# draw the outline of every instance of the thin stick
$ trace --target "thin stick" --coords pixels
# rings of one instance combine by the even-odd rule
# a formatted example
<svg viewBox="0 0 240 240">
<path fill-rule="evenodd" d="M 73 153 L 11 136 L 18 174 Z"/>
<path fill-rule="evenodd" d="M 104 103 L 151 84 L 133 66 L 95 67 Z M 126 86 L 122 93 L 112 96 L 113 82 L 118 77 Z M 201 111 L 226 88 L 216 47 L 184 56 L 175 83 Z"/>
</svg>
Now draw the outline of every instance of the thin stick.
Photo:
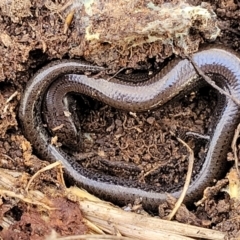
<svg viewBox="0 0 240 240">
<path fill-rule="evenodd" d="M 171 134 L 175 136 L 177 140 L 186 147 L 189 153 L 189 158 L 188 169 L 186 178 L 184 186 L 180 196 L 177 201 L 173 209 L 170 214 L 166 217 L 166 220 L 171 220 L 173 216 L 174 216 L 181 205 L 186 195 L 188 188 L 190 184 L 193 169 L 194 157 L 194 153 L 192 149 L 181 139 L 177 137 L 176 137 L 174 133 L 171 132 Z"/>
<path fill-rule="evenodd" d="M 123 211 L 122 209 L 111 204 L 103 201 L 88 193 L 87 192 L 76 187 L 71 187 L 67 189 L 62 189 L 62 195 L 74 202 L 78 202 L 84 218 L 101 229 L 98 233 L 101 233 L 101 230 L 107 233 L 112 233 L 114 234 L 119 233 L 126 237 L 135 239 L 148 240 L 164 239 L 175 240 L 181 240 L 197 239 L 224 240 L 227 234 L 214 230 L 197 227 L 176 222 L 172 222 L 155 218 L 150 216 L 140 215 L 135 213 Z M 11 191 L 2 190 L 0 194 L 18 198 L 29 203 L 39 205 L 50 210 L 55 210 L 42 204 L 48 201 L 48 205 L 52 205 L 51 199 L 56 195 L 53 187 L 52 190 L 41 188 L 48 193 L 43 192 L 37 195 L 38 191 L 29 193 L 32 195 L 28 198 L 21 194 L 16 194 L 16 193 L 25 189 L 19 189 L 19 179 L 23 173 L 11 171 L 11 177 L 9 174 L 5 174 L 5 170 L 0 168 L 0 188 L 3 189 L 5 188 L 13 190 Z M 53 236 L 49 236 L 48 240 L 58 238 Z M 90 227 L 91 231 L 96 231 L 95 227 Z M 100 240 L 101 236 L 95 237 Z M 111 235 L 110 239 L 115 239 Z M 17 183 L 17 190 L 15 186 Z M 39 201 L 36 199 L 42 199 Z"/>
<path fill-rule="evenodd" d="M 188 56 L 186 56 L 187 58 L 191 63 L 195 69 L 198 74 L 209 84 L 214 88 L 220 92 L 222 94 L 228 97 L 234 102 L 238 105 L 240 106 L 240 100 L 233 96 L 227 92 L 223 90 L 223 89 L 216 85 L 216 83 L 200 69 L 195 62 L 192 57 Z"/>
<path fill-rule="evenodd" d="M 55 162 L 41 169 L 34 174 L 29 181 L 25 189 L 26 192 L 28 192 L 29 187 L 33 180 L 41 173 L 56 167 L 58 166 L 62 166 L 60 162 Z"/>
<path fill-rule="evenodd" d="M 75 236 L 58 237 L 56 239 L 54 235 L 54 238 L 48 237 L 47 240 L 78 240 L 135 240 L 132 238 L 120 236 L 106 235 L 73 235 Z"/>
<path fill-rule="evenodd" d="M 130 212 L 126 212 L 121 209 L 103 201 L 89 200 L 84 191 L 83 198 L 80 197 L 80 193 L 78 194 L 79 198 L 79 205 L 84 217 L 95 224 L 101 228 L 106 228 L 110 230 L 114 231 L 112 224 L 117 227 L 119 231 L 122 235 L 136 239 L 146 240 L 165 239 L 179 239 L 189 239 L 189 237 L 195 239 L 224 240 L 226 235 L 226 234 L 218 231 L 184 224 L 176 222 L 159 219 Z M 73 188 L 68 189 L 70 195 Z"/>
<path fill-rule="evenodd" d="M 54 210 L 57 208 L 52 208 L 41 202 L 36 200 L 31 200 L 30 198 L 26 197 L 22 194 L 18 194 L 12 191 L 1 189 L 0 190 L 0 196 L 4 196 L 4 195 L 6 196 L 20 199 L 20 200 L 30 204 L 41 206 L 44 208 L 48 209 L 49 210 Z"/>
<path fill-rule="evenodd" d="M 120 69 L 119 69 L 115 74 L 107 79 L 107 81 L 109 81 L 119 74 L 121 72 L 127 68 L 124 67 Z"/>
<path fill-rule="evenodd" d="M 231 147 L 234 154 L 235 165 L 238 176 L 240 176 L 239 173 L 238 163 L 237 148 L 237 140 L 239 136 L 240 130 L 240 125 L 239 123 L 236 129 L 235 128 L 235 132 L 232 142 Z"/>
<path fill-rule="evenodd" d="M 16 91 L 7 99 L 6 103 L 8 103 L 19 94 L 18 91 Z"/>
</svg>

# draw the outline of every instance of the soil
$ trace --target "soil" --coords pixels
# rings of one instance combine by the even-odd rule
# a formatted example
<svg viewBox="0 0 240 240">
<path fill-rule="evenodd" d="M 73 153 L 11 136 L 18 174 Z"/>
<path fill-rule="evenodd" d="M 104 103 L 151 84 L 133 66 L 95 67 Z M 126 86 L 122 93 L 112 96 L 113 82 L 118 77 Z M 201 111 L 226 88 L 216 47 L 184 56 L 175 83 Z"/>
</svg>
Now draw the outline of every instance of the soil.
<svg viewBox="0 0 240 240">
<path fill-rule="evenodd" d="M 185 140 L 195 153 L 194 176 L 198 173 L 204 160 L 206 141 L 192 137 L 186 137 L 186 132 L 196 132 L 204 135 L 208 134 L 208 129 L 212 122 L 213 113 L 217 107 L 217 93 L 210 87 L 205 87 L 194 90 L 189 94 L 178 99 L 154 111 L 135 114 L 122 111 L 84 97 L 77 99 L 83 107 L 79 108 L 82 132 L 82 142 L 80 153 L 75 153 L 80 163 L 84 166 L 109 175 L 123 177 L 135 180 L 140 184 L 147 184 L 159 187 L 165 191 L 172 188 L 180 187 L 184 184 L 188 163 L 188 153 L 170 132 Z M 64 18 L 60 13 L 53 11 L 42 1 L 34 1 L 30 2 L 21 0 L 16 4 L 8 4 L 9 9 L 0 4 L 0 104 L 1 119 L 0 124 L 0 167 L 24 172 L 33 173 L 42 168 L 43 162 L 34 155 L 29 144 L 22 134 L 17 118 L 18 105 L 26 83 L 33 74 L 44 65 L 54 59 L 69 58 L 71 48 L 79 44 L 79 37 L 75 29 L 75 21 L 72 22 L 66 33 L 64 33 Z M 229 237 L 238 237 L 240 233 L 240 221 L 238 215 L 240 208 L 240 199 L 231 199 L 228 193 L 219 190 L 228 185 L 228 179 L 221 179 L 206 195 L 205 201 L 201 204 L 188 210 L 184 208 L 176 215 L 176 220 L 222 231 L 227 232 Z M 216 42 L 240 52 L 240 27 L 239 23 L 240 11 L 240 2 L 232 0 L 208 0 L 218 17 L 218 24 L 221 30 L 221 35 L 217 38 Z M 37 214 L 34 210 L 28 211 L 26 206 L 20 204 L 16 207 L 10 209 L 2 203 L 1 208 L 1 216 L 11 215 L 18 222 L 12 229 L 20 229 L 23 234 L 22 239 L 34 239 L 34 227 L 27 229 L 26 224 L 31 219 L 34 223 L 43 224 L 39 218 L 32 218 Z M 169 200 L 159 208 L 159 215 L 163 218 L 173 202 Z M 63 210 L 68 203 L 59 200 L 57 204 L 62 204 Z M 234 160 L 230 151 L 225 160 Z M 44 225 L 41 232 L 49 232 L 49 227 Z M 45 176 L 44 181 L 53 181 L 51 176 Z M 73 224 L 71 233 L 79 233 Z M 60 235 L 69 235 L 68 231 L 61 230 Z M 4 238 L 7 236 L 5 231 L 0 231 L 0 235 Z M 14 240 L 14 232 L 10 228 L 7 234 L 12 234 Z M 195 6 L 202 1 L 194 1 Z M 28 11 L 22 11 L 24 5 Z M 81 222 L 81 216 L 75 223 Z M 83 225 L 82 232 L 86 231 Z"/>
<path fill-rule="evenodd" d="M 81 165 L 111 176 L 117 176 L 124 179 L 128 179 L 137 182 L 140 188 L 146 188 L 147 186 L 156 187 L 155 191 L 170 191 L 183 186 L 188 166 L 188 153 L 171 133 L 185 140 L 190 147 L 195 151 L 195 158 L 193 178 L 198 173 L 204 160 L 204 152 L 207 141 L 199 138 L 186 136 L 186 132 L 191 132 L 206 135 L 213 118 L 217 103 L 217 95 L 210 87 L 205 87 L 174 100 L 162 107 L 153 111 L 142 113 L 129 113 L 114 109 L 109 106 L 86 98 L 79 103 L 81 120 L 81 129 L 83 137 L 80 152 L 76 156 L 81 158 L 79 161 Z"/>
</svg>

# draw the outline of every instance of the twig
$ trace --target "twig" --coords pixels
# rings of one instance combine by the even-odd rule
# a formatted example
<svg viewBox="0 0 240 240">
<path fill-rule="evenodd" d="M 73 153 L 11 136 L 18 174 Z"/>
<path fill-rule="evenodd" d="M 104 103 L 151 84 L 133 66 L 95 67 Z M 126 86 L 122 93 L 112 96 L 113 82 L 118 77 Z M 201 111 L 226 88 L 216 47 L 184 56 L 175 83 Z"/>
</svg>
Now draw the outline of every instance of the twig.
<svg viewBox="0 0 240 240">
<path fill-rule="evenodd" d="M 170 132 L 171 134 L 175 136 L 178 141 L 186 147 L 189 153 L 189 158 L 188 169 L 186 178 L 184 186 L 180 196 L 177 201 L 173 209 L 170 214 L 165 218 L 170 221 L 175 214 L 181 205 L 183 201 L 185 196 L 186 196 L 187 191 L 190 184 L 193 169 L 194 157 L 194 153 L 192 149 L 181 139 L 177 137 L 176 137 L 174 133 Z"/>
<path fill-rule="evenodd" d="M 91 232 L 103 233 L 101 232 L 116 234 L 120 233 L 124 236 L 133 239 L 146 240 L 165 239 L 178 240 L 197 239 L 222 240 L 226 239 L 226 234 L 219 231 L 207 229 L 176 222 L 171 222 L 152 217 L 124 211 L 120 208 L 106 202 L 102 201 L 96 197 L 76 187 L 72 187 L 67 189 L 63 188 L 59 189 L 58 194 L 59 197 L 65 197 L 74 202 L 78 203 L 84 218 L 99 228 L 96 230 L 94 226 L 89 227 Z M 0 168 L 0 189 L 6 188 L 12 190 L 10 194 L 15 197 L 13 193 L 24 191 L 20 186 L 24 186 L 18 183 L 23 173 L 19 172 L 11 171 L 11 178 L 9 174 L 5 174 L 6 170 Z M 48 205 L 52 205 L 52 197 L 56 198 L 56 188 L 50 186 L 45 189 L 45 183 L 43 182 L 42 192 L 38 190 L 30 192 L 30 196 L 33 201 L 29 202 L 33 204 L 38 204 L 37 200 L 41 203 L 48 203 Z M 57 239 L 58 236 L 54 237 L 53 235 L 46 239 Z M 49 218 L 43 218 L 44 220 L 49 222 Z M 101 235 L 95 238 L 101 240 Z M 111 235 L 110 239 L 114 239 L 115 237 Z M 5 191 L 4 194 L 9 193 Z"/>
<path fill-rule="evenodd" d="M 53 239 L 52 236 L 47 237 L 47 240 L 135 240 L 132 238 L 120 236 L 106 235 L 75 235 L 73 236 L 59 237 L 53 236 Z"/>
<path fill-rule="evenodd" d="M 83 218 L 83 223 L 87 226 L 90 231 L 88 232 L 93 232 L 97 234 L 100 234 L 105 235 L 104 231 L 93 223 L 93 222 L 90 221 L 85 218 Z"/>
<path fill-rule="evenodd" d="M 223 90 L 223 89 L 216 85 L 216 83 L 200 69 L 195 62 L 192 57 L 188 56 L 186 56 L 187 58 L 191 63 L 195 69 L 198 74 L 209 84 L 214 88 L 220 92 L 222 94 L 228 97 L 234 102 L 238 105 L 240 106 L 240 100 L 238 100 L 238 99 L 227 92 Z"/>
<path fill-rule="evenodd" d="M 240 123 L 235 130 L 235 132 L 232 142 L 231 147 L 234 154 L 234 157 L 235 165 L 238 176 L 240 176 L 239 173 L 238 163 L 237 148 L 237 140 L 239 136 L 240 130 Z"/>
<path fill-rule="evenodd" d="M 76 156 L 76 161 L 83 161 L 87 159 L 87 158 L 91 158 L 99 154 L 96 154 L 98 153 L 91 151 L 93 152 L 81 153 L 74 154 L 75 158 Z"/>
<path fill-rule="evenodd" d="M 66 18 L 65 17 L 64 28 L 63 33 L 66 34 L 68 29 L 69 29 L 70 26 L 72 22 L 75 12 L 75 10 L 74 10 L 69 13 L 68 14 Z"/>
<path fill-rule="evenodd" d="M 62 166 L 60 162 L 55 162 L 41 169 L 34 174 L 29 181 L 25 189 L 26 192 L 28 192 L 29 187 L 33 180 L 41 173 L 56 167 L 58 166 Z M 63 180 L 63 178 L 60 179 Z M 61 174 L 62 176 L 62 171 Z"/>
<path fill-rule="evenodd" d="M 124 67 L 119 70 L 112 76 L 107 79 L 107 81 L 109 81 L 119 74 L 119 73 L 127 68 Z"/>
<path fill-rule="evenodd" d="M 184 224 L 183 223 L 173 222 L 156 218 L 149 216 L 142 215 L 131 212 L 126 212 L 121 209 L 101 200 L 93 199 L 92 195 L 88 194 L 84 191 L 76 188 L 77 187 L 72 187 L 67 190 L 68 196 L 74 195 L 78 197 L 79 201 L 80 208 L 82 212 L 84 217 L 102 229 L 107 229 L 114 232 L 113 225 L 117 227 L 117 228 L 121 234 L 127 237 L 131 237 L 135 239 L 144 240 L 167 239 L 176 239 L 180 240 L 192 238 L 195 239 L 224 240 L 226 234 L 218 231 Z"/>
<path fill-rule="evenodd" d="M 196 132 L 190 131 L 189 131 L 184 135 L 188 136 L 195 137 L 193 138 L 207 140 L 209 141 L 210 140 L 210 136 L 208 135 L 201 134 Z"/>
<path fill-rule="evenodd" d="M 18 91 L 16 91 L 7 99 L 6 103 L 8 103 L 19 94 Z"/>
<path fill-rule="evenodd" d="M 48 209 L 49 210 L 54 210 L 57 208 L 52 208 L 41 202 L 37 200 L 31 200 L 30 198 L 26 197 L 22 194 L 18 194 L 12 191 L 1 189 L 0 190 L 0 195 L 2 196 L 6 195 L 6 196 L 20 199 L 20 200 L 30 204 L 41 206 L 44 208 Z"/>
<path fill-rule="evenodd" d="M 18 91 L 15 91 L 6 101 L 6 104 L 3 110 L 3 113 L 6 113 L 8 109 L 9 105 L 7 103 L 9 103 L 11 101 L 19 94 Z"/>
<path fill-rule="evenodd" d="M 238 176 L 237 170 L 232 168 L 228 174 L 227 173 L 227 178 L 229 182 L 227 189 L 227 191 L 231 199 L 239 199 L 240 194 L 239 190 L 240 184 L 239 174 Z"/>
</svg>

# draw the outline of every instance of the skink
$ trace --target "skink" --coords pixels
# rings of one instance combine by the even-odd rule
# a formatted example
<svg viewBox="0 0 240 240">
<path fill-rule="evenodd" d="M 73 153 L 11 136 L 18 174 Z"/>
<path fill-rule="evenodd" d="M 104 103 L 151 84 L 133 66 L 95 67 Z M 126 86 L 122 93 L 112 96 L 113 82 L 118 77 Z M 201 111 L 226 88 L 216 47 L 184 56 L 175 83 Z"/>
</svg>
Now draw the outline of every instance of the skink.
<svg viewBox="0 0 240 240">
<path fill-rule="evenodd" d="M 98 73 L 103 68 L 94 66 L 88 63 L 75 60 L 65 60 L 53 62 L 37 72 L 27 84 L 26 88 L 21 100 L 19 111 L 19 117 L 25 137 L 31 142 L 34 148 L 41 157 L 48 160 L 53 161 L 59 160 L 63 165 L 67 174 L 76 184 L 101 197 L 116 202 L 125 203 L 141 196 L 144 207 L 154 209 L 166 198 L 166 194 L 160 190 L 151 189 L 151 186 L 142 185 L 142 188 L 137 188 L 137 183 L 126 180 L 93 172 L 89 169 L 83 167 L 71 156 L 67 154 L 61 149 L 50 143 L 50 133 L 45 129 L 41 111 L 43 99 L 50 86 L 54 89 L 53 94 L 49 94 L 47 100 L 51 102 L 46 104 L 52 107 L 54 112 L 57 107 L 59 115 L 64 109 L 64 105 L 62 101 L 55 102 L 57 98 L 61 99 L 67 94 L 72 92 L 80 94 L 85 94 L 98 100 L 117 108 L 134 112 L 150 110 L 160 106 L 167 102 L 180 93 L 188 88 L 199 80 L 198 75 L 189 61 L 185 60 L 173 60 L 163 69 L 158 73 L 145 82 L 137 83 L 128 83 L 114 79 L 111 81 L 101 78 L 97 79 L 84 75 L 84 72 Z M 201 195 L 204 189 L 208 186 L 213 179 L 218 178 L 222 175 L 226 164 L 226 157 L 233 134 L 236 127 L 239 122 L 240 114 L 240 109 L 231 99 L 225 98 L 224 105 L 222 106 L 221 113 L 214 121 L 215 130 L 211 133 L 205 160 L 199 173 L 192 181 L 188 190 L 185 202 L 192 201 Z M 214 46 L 209 49 L 203 49 L 193 55 L 193 59 L 198 66 L 207 74 L 213 74 L 218 81 L 226 88 L 229 93 L 238 98 L 240 97 L 240 60 L 237 54 L 231 52 L 226 49 Z M 174 197 L 178 197 L 181 193 L 181 189 L 177 189 L 171 193 Z"/>
</svg>

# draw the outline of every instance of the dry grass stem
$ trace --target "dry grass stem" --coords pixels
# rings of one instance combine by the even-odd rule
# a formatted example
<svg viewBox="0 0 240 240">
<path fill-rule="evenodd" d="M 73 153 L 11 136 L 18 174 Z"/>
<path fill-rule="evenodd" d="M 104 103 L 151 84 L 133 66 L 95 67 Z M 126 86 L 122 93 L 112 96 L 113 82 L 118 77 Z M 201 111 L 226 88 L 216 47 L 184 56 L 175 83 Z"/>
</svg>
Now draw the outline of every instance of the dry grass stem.
<svg viewBox="0 0 240 240">
<path fill-rule="evenodd" d="M 169 221 L 138 214 L 131 212 L 126 212 L 112 204 L 101 200 L 85 191 L 75 187 L 70 188 L 61 188 L 63 198 L 67 197 L 72 201 L 79 205 L 79 207 L 87 224 L 90 229 L 89 233 L 97 233 L 96 237 L 94 236 L 77 236 L 66 238 L 59 238 L 63 239 L 123 239 L 121 240 L 130 239 L 148 240 L 163 239 L 177 240 L 202 239 L 207 239 L 224 240 L 225 234 L 221 232 Z M 3 169 L 0 169 L 0 194 L 6 196 L 19 199 L 24 202 L 37 205 L 46 209 L 49 211 L 54 210 L 44 203 L 49 203 L 51 206 L 51 198 L 56 196 L 54 194 L 54 185 L 47 188 L 40 188 L 44 190 L 42 192 L 35 190 L 29 191 L 25 197 L 23 194 L 16 194 L 16 192 L 25 192 L 24 189 L 19 189 L 19 180 L 21 177 L 22 173 L 7 175 Z M 62 195 L 59 189 L 58 188 L 58 197 Z M 58 168 L 57 162 L 54 166 Z M 51 192 L 54 196 L 51 197 Z M 5 176 L 8 180 L 4 179 Z M 54 165 L 50 165 L 51 168 Z M 100 236 L 99 234 L 104 234 Z"/>
<path fill-rule="evenodd" d="M 223 89 L 216 85 L 216 83 L 200 69 L 193 59 L 192 57 L 187 56 L 187 58 L 191 63 L 195 69 L 198 74 L 210 85 L 215 89 L 219 91 L 222 94 L 228 97 L 229 98 L 238 105 L 240 106 L 240 100 L 238 99 L 234 96 L 223 90 Z"/>
<path fill-rule="evenodd" d="M 86 199 L 82 199 L 79 203 L 84 216 L 90 221 L 93 222 L 101 228 L 105 228 L 114 231 L 112 224 L 115 225 L 122 235 L 142 240 L 165 239 L 163 238 L 172 239 L 189 239 L 193 238 L 223 240 L 225 235 L 223 233 L 216 231 L 197 227 L 170 221 L 164 220 L 129 212 L 126 212 L 119 208 L 112 206 L 112 205 L 102 201 L 90 201 Z"/>
<path fill-rule="evenodd" d="M 235 130 L 235 132 L 232 142 L 231 147 L 234 154 L 234 157 L 235 165 L 238 176 L 240 176 L 239 173 L 238 161 L 237 150 L 237 140 L 239 136 L 240 130 L 240 123 Z"/>
<path fill-rule="evenodd" d="M 37 176 L 41 173 L 54 168 L 58 166 L 61 166 L 61 163 L 59 162 L 55 162 L 51 164 L 50 164 L 36 172 L 31 178 L 28 183 L 25 189 L 26 192 L 28 192 L 28 190 L 30 186 L 30 185 Z M 63 181 L 62 183 L 64 183 Z"/>
<path fill-rule="evenodd" d="M 183 189 L 180 196 L 177 201 L 173 209 L 170 214 L 166 217 L 167 220 L 171 220 L 173 216 L 174 216 L 181 205 L 186 195 L 188 188 L 190 184 L 192 174 L 193 170 L 194 158 L 194 153 L 192 149 L 181 139 L 177 137 L 176 138 L 177 140 L 186 147 L 189 153 L 189 159 L 187 175 L 185 181 Z"/>
</svg>

